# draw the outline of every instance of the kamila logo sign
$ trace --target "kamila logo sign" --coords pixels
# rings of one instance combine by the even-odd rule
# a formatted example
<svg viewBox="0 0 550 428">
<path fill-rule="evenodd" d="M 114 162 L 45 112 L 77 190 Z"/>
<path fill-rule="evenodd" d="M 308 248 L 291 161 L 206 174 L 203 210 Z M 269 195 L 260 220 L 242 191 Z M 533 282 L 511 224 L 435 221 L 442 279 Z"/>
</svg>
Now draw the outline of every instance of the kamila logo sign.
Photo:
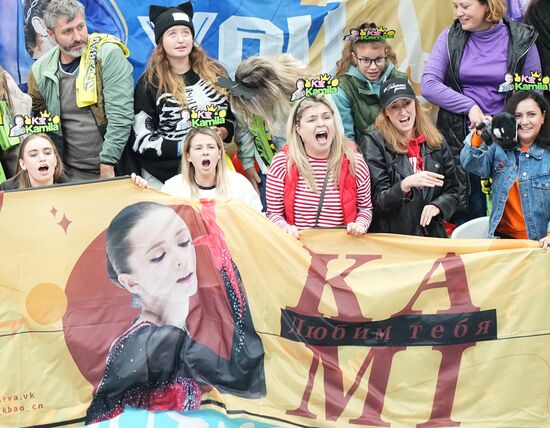
<svg viewBox="0 0 550 428">
<path fill-rule="evenodd" d="M 299 100 L 305 97 L 321 94 L 336 94 L 338 90 L 339 80 L 337 79 L 332 79 L 332 76 L 326 73 L 320 75 L 318 79 L 311 79 L 305 78 L 296 80 L 296 89 L 291 97 L 291 101 Z"/>
</svg>

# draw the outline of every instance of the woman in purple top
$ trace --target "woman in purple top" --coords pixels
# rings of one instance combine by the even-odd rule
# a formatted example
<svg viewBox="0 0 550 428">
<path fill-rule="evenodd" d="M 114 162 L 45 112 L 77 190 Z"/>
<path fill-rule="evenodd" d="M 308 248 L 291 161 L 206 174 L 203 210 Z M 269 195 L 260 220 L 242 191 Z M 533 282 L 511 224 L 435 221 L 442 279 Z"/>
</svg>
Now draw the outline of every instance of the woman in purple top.
<svg viewBox="0 0 550 428">
<path fill-rule="evenodd" d="M 504 82 L 505 73 L 530 75 L 530 70 L 541 70 L 539 54 L 534 43 L 538 34 L 532 26 L 508 20 L 505 16 L 507 6 L 505 0 L 453 0 L 456 18 L 453 24 L 441 33 L 434 45 L 421 81 L 421 94 L 430 102 L 440 107 L 437 124 L 450 146 L 456 161 L 457 173 L 460 185 L 459 210 L 453 218 L 458 225 L 470 219 L 486 215 L 486 204 L 478 177 L 468 175 L 461 166 L 459 160 L 460 151 L 469 128 L 476 126 L 487 116 L 491 116 L 501 111 L 510 92 L 498 92 L 499 85 Z"/>
</svg>

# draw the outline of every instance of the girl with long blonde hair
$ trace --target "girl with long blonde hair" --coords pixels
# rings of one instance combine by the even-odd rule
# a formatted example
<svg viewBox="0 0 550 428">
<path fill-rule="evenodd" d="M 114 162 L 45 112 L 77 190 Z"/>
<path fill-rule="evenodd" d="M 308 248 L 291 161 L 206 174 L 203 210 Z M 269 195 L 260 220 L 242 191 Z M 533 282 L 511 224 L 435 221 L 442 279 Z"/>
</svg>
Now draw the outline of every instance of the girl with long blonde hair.
<svg viewBox="0 0 550 428">
<path fill-rule="evenodd" d="M 182 162 L 181 173 L 167 180 L 160 191 L 187 199 L 205 199 L 238 200 L 248 205 L 257 211 L 262 212 L 262 206 L 259 197 L 248 180 L 242 175 L 227 169 L 223 141 L 217 132 L 211 128 L 192 128 L 187 135 L 182 150 Z M 140 187 L 147 187 L 147 180 L 133 174 L 131 179 Z"/>
<path fill-rule="evenodd" d="M 365 162 L 361 155 L 355 151 L 355 144 L 344 137 L 337 111 L 329 99 L 322 95 L 304 98 L 294 106 L 287 127 L 287 145 L 274 158 L 267 177 L 267 216 L 284 230 L 295 237 L 299 237 L 299 230 L 314 227 L 332 227 L 345 226 L 349 234 L 360 235 L 366 233 L 371 221 L 372 212 L 369 171 Z"/>
<path fill-rule="evenodd" d="M 225 116 L 211 125 L 224 141 L 230 143 L 234 132 L 234 118 L 230 110 L 226 90 L 217 86 L 218 78 L 227 74 L 222 66 L 207 56 L 204 50 L 195 44 L 195 30 L 192 22 L 193 10 L 191 2 L 176 7 L 150 6 L 150 19 L 154 26 L 155 37 L 157 45 L 150 58 L 146 70 L 139 80 L 135 92 L 135 116 L 134 127 L 135 139 L 132 149 L 137 153 L 142 169 L 142 174 L 149 182 L 151 186 L 160 188 L 165 181 L 178 173 L 181 160 L 182 143 L 192 126 L 192 118 L 197 119 L 205 113 L 225 111 Z"/>
<path fill-rule="evenodd" d="M 336 74 L 339 80 L 338 93 L 333 97 L 343 121 L 346 137 L 359 139 L 373 124 L 380 110 L 379 93 L 381 84 L 388 79 L 397 78 L 406 78 L 406 74 L 395 69 L 396 59 L 395 53 L 387 42 L 385 38 L 372 39 L 366 36 L 367 32 L 377 30 L 377 24 L 364 22 L 357 28 L 350 29 L 350 35 L 346 36 L 341 60 L 337 64 L 337 70 Z"/>
</svg>

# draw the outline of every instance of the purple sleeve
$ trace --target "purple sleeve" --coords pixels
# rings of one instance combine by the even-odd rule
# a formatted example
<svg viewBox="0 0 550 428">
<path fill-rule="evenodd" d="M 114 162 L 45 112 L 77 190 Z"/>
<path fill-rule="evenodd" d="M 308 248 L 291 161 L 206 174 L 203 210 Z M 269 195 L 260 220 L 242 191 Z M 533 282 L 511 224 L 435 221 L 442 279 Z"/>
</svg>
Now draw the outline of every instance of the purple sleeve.
<svg viewBox="0 0 550 428">
<path fill-rule="evenodd" d="M 476 104 L 474 100 L 456 91 L 444 84 L 445 77 L 449 64 L 449 59 L 447 45 L 448 27 L 439 36 L 433 46 L 431 54 L 425 67 L 421 81 L 421 95 L 433 104 L 443 108 L 451 112 L 461 114 L 467 114 L 472 106 Z"/>
<path fill-rule="evenodd" d="M 531 71 L 537 71 L 541 72 L 541 63 L 539 53 L 536 45 L 533 44 L 526 55 L 525 62 L 522 71 L 522 75 L 530 76 Z M 542 91 L 538 91 L 541 95 L 542 95 Z"/>
</svg>

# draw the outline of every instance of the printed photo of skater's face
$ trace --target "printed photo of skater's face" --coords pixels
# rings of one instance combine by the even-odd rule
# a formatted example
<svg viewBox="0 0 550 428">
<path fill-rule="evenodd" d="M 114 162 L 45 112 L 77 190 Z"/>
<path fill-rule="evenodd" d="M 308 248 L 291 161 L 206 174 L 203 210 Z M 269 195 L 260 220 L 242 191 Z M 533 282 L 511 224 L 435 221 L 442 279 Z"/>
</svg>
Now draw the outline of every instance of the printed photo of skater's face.
<svg viewBox="0 0 550 428">
<path fill-rule="evenodd" d="M 183 109 L 181 112 L 181 119 L 184 121 L 189 121 L 191 119 L 191 115 L 189 110 L 187 109 Z"/>
<path fill-rule="evenodd" d="M 24 119 L 22 115 L 16 115 L 14 119 L 15 125 L 19 127 L 23 127 L 24 125 Z"/>
<path fill-rule="evenodd" d="M 156 316 L 160 323 L 171 318 L 171 311 L 188 305 L 189 298 L 197 292 L 196 252 L 190 232 L 185 222 L 172 208 L 162 205 L 149 202 L 143 202 L 126 207 L 114 219 L 109 229 L 107 243 L 107 255 L 119 285 L 138 297 L 143 311 Z"/>
</svg>

